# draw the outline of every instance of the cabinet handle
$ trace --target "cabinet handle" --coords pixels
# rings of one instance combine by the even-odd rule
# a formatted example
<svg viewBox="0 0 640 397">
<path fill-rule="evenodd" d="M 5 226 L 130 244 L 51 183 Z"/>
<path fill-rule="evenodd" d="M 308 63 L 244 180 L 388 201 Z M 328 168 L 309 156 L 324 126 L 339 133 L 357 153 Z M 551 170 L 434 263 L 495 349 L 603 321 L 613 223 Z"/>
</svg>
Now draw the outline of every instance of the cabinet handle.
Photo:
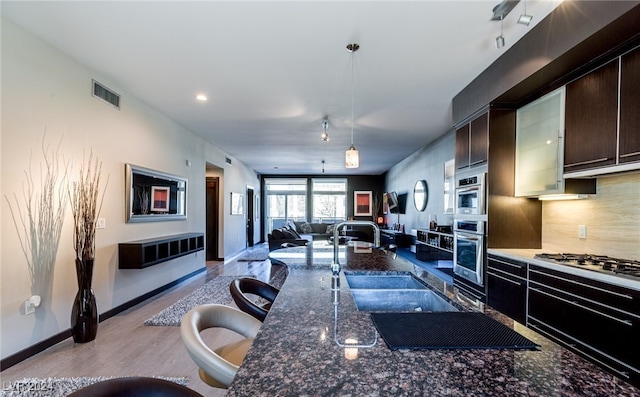
<svg viewBox="0 0 640 397">
<path fill-rule="evenodd" d="M 487 274 L 498 278 L 516 285 L 521 286 L 523 285 L 519 282 L 514 281 L 507 278 L 499 275 L 493 272 L 487 272 Z"/>
<path fill-rule="evenodd" d="M 570 343 L 545 331 L 544 329 L 537 325 L 528 323 L 527 326 L 533 329 L 549 338 L 574 349 L 580 352 L 594 361 L 628 379 L 630 378 L 630 373 L 627 371 L 622 371 L 588 354 L 575 343 Z M 640 370 L 601 351 L 587 344 L 580 341 L 550 325 L 534 317 L 528 316 L 532 319 L 569 339 L 576 341 L 581 345 L 602 355 L 614 361 L 619 364 L 631 369 L 636 373 L 640 373 Z"/>
<path fill-rule="evenodd" d="M 582 165 L 586 165 L 600 162 L 605 161 L 610 159 L 607 157 L 603 158 L 602 158 L 586 161 L 569 164 L 565 164 L 564 167 L 573 167 Z"/>
<path fill-rule="evenodd" d="M 493 257 L 489 257 L 490 260 L 506 265 L 516 268 L 520 270 L 526 267 L 526 263 L 522 263 L 521 265 L 518 265 L 500 260 Z"/>
<path fill-rule="evenodd" d="M 631 153 L 623 154 L 619 155 L 619 157 L 624 158 L 634 156 L 640 155 L 640 152 L 635 152 Z"/>
<path fill-rule="evenodd" d="M 605 313 L 603 313 L 593 309 L 580 304 L 574 301 L 571 301 L 560 297 L 546 292 L 539 289 L 530 287 L 529 289 L 547 296 L 564 302 L 599 315 L 613 320 L 628 326 L 632 327 L 633 323 L 628 320 L 623 320 Z"/>
<path fill-rule="evenodd" d="M 634 300 L 634 297 L 629 295 L 611 291 L 595 286 L 590 285 L 586 284 L 573 280 L 565 278 L 551 274 L 542 272 L 534 269 L 529 269 L 529 272 L 539 274 L 543 276 L 554 278 L 562 281 L 571 283 L 587 288 L 596 290 L 600 292 L 605 293 L 623 298 L 629 299 L 630 300 Z"/>
</svg>

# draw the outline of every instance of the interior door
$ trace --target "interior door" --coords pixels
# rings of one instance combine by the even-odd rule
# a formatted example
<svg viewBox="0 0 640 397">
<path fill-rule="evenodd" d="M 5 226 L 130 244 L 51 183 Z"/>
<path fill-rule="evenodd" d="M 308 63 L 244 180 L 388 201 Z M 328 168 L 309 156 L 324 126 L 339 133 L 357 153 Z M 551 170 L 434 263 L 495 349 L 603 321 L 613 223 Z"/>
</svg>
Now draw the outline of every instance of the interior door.
<svg viewBox="0 0 640 397">
<path fill-rule="evenodd" d="M 220 260 L 218 249 L 219 211 L 219 177 L 207 177 L 206 180 L 206 260 Z"/>
<path fill-rule="evenodd" d="M 247 198 L 247 218 L 246 223 L 247 221 L 246 228 L 247 236 L 246 240 L 247 242 L 247 246 L 250 247 L 254 246 L 254 191 L 253 187 L 248 186 L 246 194 Z"/>
</svg>

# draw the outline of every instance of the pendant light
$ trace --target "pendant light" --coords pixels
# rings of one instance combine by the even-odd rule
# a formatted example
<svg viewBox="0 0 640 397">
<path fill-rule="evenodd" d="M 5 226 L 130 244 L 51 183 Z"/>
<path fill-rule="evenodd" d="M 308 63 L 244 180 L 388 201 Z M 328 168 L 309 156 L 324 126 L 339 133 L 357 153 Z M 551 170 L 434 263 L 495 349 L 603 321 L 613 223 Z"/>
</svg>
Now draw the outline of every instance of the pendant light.
<svg viewBox="0 0 640 397">
<path fill-rule="evenodd" d="M 329 123 L 328 118 L 325 117 L 322 124 L 323 130 L 322 134 L 321 135 L 321 140 L 325 142 L 329 141 L 329 137 L 328 130 Z"/>
<path fill-rule="evenodd" d="M 347 44 L 347 49 L 351 54 L 351 117 L 352 121 L 351 124 L 351 145 L 345 153 L 345 168 L 359 168 L 359 152 L 355 147 L 353 143 L 354 133 L 354 59 L 355 53 L 359 48 L 359 44 L 355 43 Z"/>
</svg>

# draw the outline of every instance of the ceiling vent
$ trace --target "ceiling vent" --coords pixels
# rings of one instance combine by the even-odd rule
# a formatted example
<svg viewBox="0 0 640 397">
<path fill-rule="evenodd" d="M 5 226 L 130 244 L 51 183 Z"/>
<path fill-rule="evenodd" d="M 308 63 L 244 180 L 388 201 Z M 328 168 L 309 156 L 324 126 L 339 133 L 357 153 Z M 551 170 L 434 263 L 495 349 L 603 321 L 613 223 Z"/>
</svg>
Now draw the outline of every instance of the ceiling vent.
<svg viewBox="0 0 640 397">
<path fill-rule="evenodd" d="M 225 157 L 225 160 L 227 164 L 231 165 L 232 163 L 232 162 L 231 158 L 227 157 Z"/>
<path fill-rule="evenodd" d="M 120 111 L 120 95 L 109 89 L 100 83 L 95 80 L 92 80 L 92 93 L 94 97 L 101 99 L 105 101 L 113 106 Z"/>
</svg>

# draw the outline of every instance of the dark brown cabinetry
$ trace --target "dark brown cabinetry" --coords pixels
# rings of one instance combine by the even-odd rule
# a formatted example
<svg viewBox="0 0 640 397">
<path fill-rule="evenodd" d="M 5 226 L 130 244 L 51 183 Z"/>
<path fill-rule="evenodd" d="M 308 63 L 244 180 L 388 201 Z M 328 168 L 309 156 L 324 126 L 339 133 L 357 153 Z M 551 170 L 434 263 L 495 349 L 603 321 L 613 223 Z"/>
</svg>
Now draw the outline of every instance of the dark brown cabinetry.
<svg viewBox="0 0 640 397">
<path fill-rule="evenodd" d="M 487 111 L 470 122 L 460 127 L 456 131 L 455 156 L 456 169 L 460 169 L 481 165 L 486 163 L 488 159 L 489 120 Z"/>
<path fill-rule="evenodd" d="M 640 161 L 640 90 L 637 88 L 640 87 L 640 47 L 639 47 L 621 57 L 620 96 L 619 159 L 620 163 L 633 162 Z"/>
<path fill-rule="evenodd" d="M 527 263 L 521 262 L 505 258 L 488 255 L 487 278 L 487 302 L 490 306 L 503 313 L 522 324 L 526 324 L 526 306 L 527 284 Z"/>
<path fill-rule="evenodd" d="M 529 264 L 529 277 L 527 325 L 576 352 L 608 369 L 638 387 L 640 378 L 640 292 L 630 289 Z"/>
<path fill-rule="evenodd" d="M 617 110 L 619 61 L 615 60 L 566 85 L 565 130 L 564 161 L 564 173 L 573 172 L 596 167 L 610 166 L 616 164 L 617 140 Z"/>
<path fill-rule="evenodd" d="M 119 243 L 119 269 L 140 269 L 144 268 L 199 251 L 204 249 L 204 233 L 186 233 L 181 234 L 134 241 L 123 243 Z"/>
</svg>

